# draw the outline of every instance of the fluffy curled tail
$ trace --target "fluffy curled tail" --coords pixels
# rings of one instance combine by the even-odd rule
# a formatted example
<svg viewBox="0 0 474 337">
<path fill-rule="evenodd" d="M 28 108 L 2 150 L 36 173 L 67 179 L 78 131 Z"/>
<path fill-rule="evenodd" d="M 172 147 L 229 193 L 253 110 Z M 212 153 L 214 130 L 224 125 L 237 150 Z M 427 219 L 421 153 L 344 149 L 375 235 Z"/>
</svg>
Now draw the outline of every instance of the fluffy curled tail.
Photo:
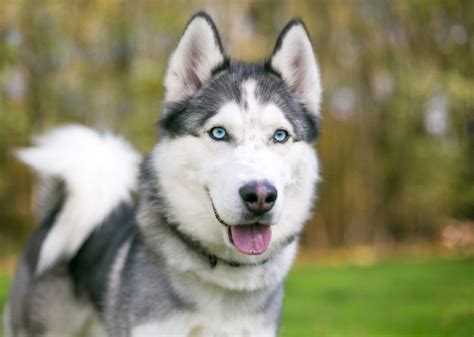
<svg viewBox="0 0 474 337">
<path fill-rule="evenodd" d="M 73 257 L 92 232 L 121 202 L 131 202 L 131 192 L 136 189 L 138 172 L 141 156 L 123 139 L 108 133 L 100 133 L 80 125 L 72 125 L 59 128 L 34 139 L 34 147 L 18 150 L 17 155 L 21 160 L 29 165 L 38 173 L 40 180 L 40 189 L 37 198 L 37 213 L 41 221 L 58 202 L 62 201 L 61 209 L 55 219 L 51 229 L 42 243 L 35 273 L 40 274 L 61 259 L 67 259 Z"/>
</svg>

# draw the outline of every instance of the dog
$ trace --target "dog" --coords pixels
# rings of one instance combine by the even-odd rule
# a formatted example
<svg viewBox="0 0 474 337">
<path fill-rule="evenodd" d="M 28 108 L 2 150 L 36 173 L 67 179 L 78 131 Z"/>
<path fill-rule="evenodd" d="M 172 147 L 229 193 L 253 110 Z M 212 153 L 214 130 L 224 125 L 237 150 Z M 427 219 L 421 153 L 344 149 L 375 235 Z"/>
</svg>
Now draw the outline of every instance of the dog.
<svg viewBox="0 0 474 337">
<path fill-rule="evenodd" d="M 40 178 L 36 209 L 39 223 L 19 261 L 4 317 L 6 337 L 35 336 L 111 336 L 115 337 L 198 336 L 276 336 L 279 330 L 284 280 L 293 262 L 303 227 L 312 210 L 320 170 L 313 144 L 319 135 L 321 88 L 319 69 L 307 30 L 300 19 L 292 19 L 281 32 L 271 55 L 265 63 L 248 63 L 231 60 L 225 53 L 216 25 L 208 14 L 199 11 L 190 19 L 170 60 L 164 82 L 166 88 L 158 141 L 152 152 L 143 157 L 121 137 L 108 133 L 101 133 L 79 125 L 64 126 L 35 139 L 33 147 L 19 150 L 18 157 L 31 166 Z"/>
</svg>

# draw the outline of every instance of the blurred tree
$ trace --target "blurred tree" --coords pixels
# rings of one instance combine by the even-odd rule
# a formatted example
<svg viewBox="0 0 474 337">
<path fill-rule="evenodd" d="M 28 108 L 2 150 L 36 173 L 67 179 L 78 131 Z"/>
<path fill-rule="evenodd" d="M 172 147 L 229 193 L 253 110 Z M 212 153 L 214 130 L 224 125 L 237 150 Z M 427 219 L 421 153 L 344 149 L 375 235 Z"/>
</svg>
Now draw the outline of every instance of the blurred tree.
<svg viewBox="0 0 474 337">
<path fill-rule="evenodd" d="M 79 122 L 103 129 L 109 128 L 131 138 L 142 151 L 150 151 L 156 138 L 154 123 L 158 117 L 163 90 L 162 81 L 168 57 L 177 41 L 187 19 L 197 9 L 206 9 L 216 18 L 230 54 L 255 61 L 268 57 L 278 32 L 292 16 L 301 16 L 308 26 L 321 66 L 325 91 L 323 107 L 323 134 L 317 146 L 320 153 L 324 179 L 320 186 L 320 194 L 315 216 L 308 227 L 305 240 L 317 246 L 354 244 L 434 238 L 447 219 L 455 217 L 474 220 L 474 2 L 469 0 L 355 1 L 222 1 L 110 1 L 106 0 L 63 2 L 51 0 L 24 0 L 0 2 L 0 119 L 0 231 L 5 251 L 15 250 L 34 224 L 30 214 L 31 174 L 12 157 L 12 148 L 26 145 L 30 136 L 60 123 Z"/>
</svg>

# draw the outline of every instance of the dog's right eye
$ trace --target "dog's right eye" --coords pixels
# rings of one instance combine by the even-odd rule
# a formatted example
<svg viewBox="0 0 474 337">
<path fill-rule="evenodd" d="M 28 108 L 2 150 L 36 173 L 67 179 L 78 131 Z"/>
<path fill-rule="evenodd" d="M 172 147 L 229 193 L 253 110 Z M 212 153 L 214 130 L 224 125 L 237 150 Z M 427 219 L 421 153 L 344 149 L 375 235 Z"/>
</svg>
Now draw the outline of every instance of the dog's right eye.
<svg viewBox="0 0 474 337">
<path fill-rule="evenodd" d="M 211 138 L 217 141 L 223 141 L 228 139 L 229 137 L 227 132 L 225 128 L 221 127 L 214 127 L 208 132 Z"/>
</svg>

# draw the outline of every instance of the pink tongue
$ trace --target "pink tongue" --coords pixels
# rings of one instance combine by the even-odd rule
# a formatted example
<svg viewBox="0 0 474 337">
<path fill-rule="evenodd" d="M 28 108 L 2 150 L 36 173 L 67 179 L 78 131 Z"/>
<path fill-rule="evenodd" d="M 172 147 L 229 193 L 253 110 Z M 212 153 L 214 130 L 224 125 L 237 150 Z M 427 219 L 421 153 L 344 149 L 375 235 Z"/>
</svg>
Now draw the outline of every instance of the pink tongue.
<svg viewBox="0 0 474 337">
<path fill-rule="evenodd" d="M 231 226 L 230 229 L 231 239 L 236 248 L 242 253 L 248 255 L 259 255 L 265 252 L 268 248 L 270 242 L 271 236 L 271 229 L 269 225 L 253 224 L 255 225 L 239 225 Z"/>
</svg>

